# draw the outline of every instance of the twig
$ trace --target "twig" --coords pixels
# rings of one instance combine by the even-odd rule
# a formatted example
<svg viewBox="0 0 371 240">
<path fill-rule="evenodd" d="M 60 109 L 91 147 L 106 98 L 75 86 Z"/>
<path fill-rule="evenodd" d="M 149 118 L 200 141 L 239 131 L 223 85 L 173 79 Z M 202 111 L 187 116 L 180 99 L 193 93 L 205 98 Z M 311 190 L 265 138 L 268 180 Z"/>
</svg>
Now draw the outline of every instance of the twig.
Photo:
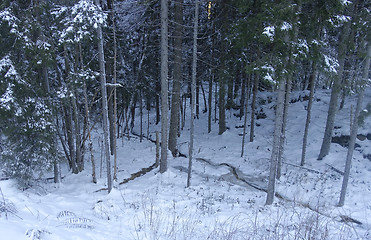
<svg viewBox="0 0 371 240">
<path fill-rule="evenodd" d="M 340 170 L 339 170 L 336 168 L 328 164 L 326 164 L 329 168 L 330 166 L 330 169 L 340 174 L 340 175 L 344 176 L 344 172 L 343 172 Z"/>
</svg>

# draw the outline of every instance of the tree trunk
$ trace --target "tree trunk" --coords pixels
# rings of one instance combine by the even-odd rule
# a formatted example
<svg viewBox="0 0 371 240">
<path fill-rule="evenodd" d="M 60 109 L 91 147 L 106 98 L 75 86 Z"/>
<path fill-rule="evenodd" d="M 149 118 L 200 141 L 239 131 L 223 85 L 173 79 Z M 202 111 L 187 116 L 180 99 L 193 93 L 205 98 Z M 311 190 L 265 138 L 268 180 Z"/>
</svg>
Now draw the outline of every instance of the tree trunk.
<svg viewBox="0 0 371 240">
<path fill-rule="evenodd" d="M 106 164 L 107 176 L 107 184 L 108 192 L 112 191 L 112 186 L 111 165 L 110 158 L 109 139 L 108 112 L 107 94 L 106 81 L 105 63 L 104 56 L 104 44 L 101 25 L 99 23 L 97 28 L 98 48 L 98 53 L 100 72 L 100 80 L 102 99 L 103 122 L 104 145 L 104 152 Z M 99 6 L 98 0 L 95 0 L 95 6 Z"/>
<path fill-rule="evenodd" d="M 245 102 L 248 89 L 246 88 L 247 82 L 246 73 L 243 69 L 242 76 L 242 85 L 241 92 L 240 107 L 240 111 L 239 116 L 240 120 L 241 120 L 243 116 L 246 112 L 245 106 Z"/>
<path fill-rule="evenodd" d="M 246 92 L 246 100 L 244 102 L 244 127 L 243 132 L 242 145 L 241 156 L 242 158 L 244 154 L 245 142 L 246 135 L 247 123 L 247 117 L 248 101 L 249 97 L 250 81 L 250 77 L 247 79 L 245 79 L 242 81 L 247 82 L 247 87 L 245 82 L 243 85 L 244 86 L 242 87 L 247 89 L 242 89 L 243 92 Z"/>
<path fill-rule="evenodd" d="M 292 83 L 292 76 L 288 76 L 286 86 L 284 105 L 283 117 L 281 133 L 280 140 L 278 158 L 277 169 L 277 173 L 276 178 L 279 180 L 281 176 L 282 168 L 281 170 L 282 165 L 284 149 L 284 145 L 286 141 L 286 129 L 288 114 L 288 108 L 290 99 L 290 95 Z"/>
<path fill-rule="evenodd" d="M 140 108 L 140 142 L 144 141 L 143 140 L 143 93 L 141 88 L 140 90 L 139 106 Z"/>
<path fill-rule="evenodd" d="M 200 83 L 200 84 L 202 92 L 204 102 L 204 106 L 203 113 L 206 113 L 207 111 L 207 104 L 205 91 L 201 80 Z"/>
<path fill-rule="evenodd" d="M 306 153 L 307 141 L 308 136 L 309 128 L 311 117 L 311 110 L 313 102 L 314 90 L 315 82 L 317 78 L 318 72 L 317 67 L 317 63 L 315 60 L 312 64 L 312 72 L 310 76 L 309 82 L 310 86 L 310 91 L 307 109 L 307 116 L 305 126 L 303 141 L 302 153 L 301 158 L 301 166 L 304 166 L 305 162 Z"/>
<path fill-rule="evenodd" d="M 156 94 L 155 97 L 155 101 L 156 117 L 156 126 L 160 121 L 160 98 L 159 94 Z M 161 87 L 160 87 L 158 82 L 156 82 L 156 92 L 158 93 Z"/>
<path fill-rule="evenodd" d="M 285 88 L 285 81 L 281 80 L 279 84 L 279 87 L 277 95 L 277 104 L 275 116 L 275 123 L 273 140 L 272 155 L 271 153 L 270 166 L 269 179 L 267 191 L 266 205 L 270 205 L 273 203 L 275 192 L 275 183 L 277 168 L 278 156 L 279 152 L 280 136 L 282 131 L 283 115 L 284 108 Z"/>
<path fill-rule="evenodd" d="M 284 148 L 286 140 L 286 130 L 288 115 L 288 110 L 292 85 L 292 80 L 294 77 L 295 72 L 293 71 L 289 71 L 286 82 L 286 90 L 284 104 L 284 108 L 282 126 L 280 140 L 278 157 L 277 172 L 276 179 L 280 179 L 282 171 L 282 165 L 284 150 Z M 290 54 L 287 63 L 288 69 L 295 69 L 295 59 L 293 55 L 294 51 L 294 46 L 290 45 Z M 299 29 L 297 24 L 295 24 L 294 27 L 294 34 L 292 38 L 292 43 L 297 43 Z M 301 0 L 299 0 L 297 5 L 295 23 L 299 22 L 299 13 L 301 13 L 301 9 L 302 5 Z M 287 44 L 290 44 L 288 41 Z"/>
<path fill-rule="evenodd" d="M 218 93 L 218 81 L 215 81 L 215 90 L 214 95 L 215 93 L 214 102 L 214 123 L 216 123 L 218 119 L 217 118 L 217 111 L 219 103 L 218 100 L 219 102 Z"/>
<path fill-rule="evenodd" d="M 53 118 L 53 124 L 56 129 L 56 131 L 58 131 L 58 127 L 56 123 L 57 115 L 56 113 L 54 116 L 54 113 L 52 105 L 49 80 L 48 70 L 47 66 L 43 66 L 43 67 L 44 89 L 47 97 L 48 107 L 49 108 L 51 113 L 50 117 Z M 54 183 L 60 183 L 61 181 L 60 166 L 56 155 L 52 156 L 53 161 Z M 56 137 L 57 132 L 54 132 L 53 136 L 52 137 L 52 146 L 53 150 L 57 151 L 56 147 L 57 145 L 57 135 Z M 0 161 L 1 163 L 2 143 L 2 132 L 0 127 Z"/>
<path fill-rule="evenodd" d="M 254 77 L 254 81 L 253 94 L 251 106 L 251 115 L 250 132 L 250 142 L 253 142 L 254 138 L 255 119 L 256 100 L 258 92 L 259 82 L 260 77 L 259 74 L 255 74 Z"/>
<path fill-rule="evenodd" d="M 196 82 L 196 95 L 195 99 L 196 103 L 195 107 L 196 109 L 196 114 L 195 116 L 198 120 L 199 118 L 199 97 L 200 93 L 199 95 L 200 90 L 199 92 L 200 84 L 200 79 L 197 79 Z"/>
<path fill-rule="evenodd" d="M 76 153 L 76 161 L 78 169 L 79 172 L 83 171 L 84 167 L 83 159 L 82 155 L 81 146 L 81 135 L 80 126 L 79 113 L 77 105 L 77 99 L 76 92 L 73 97 L 71 99 L 73 110 L 73 119 L 75 124 L 74 133 L 75 137 Z"/>
<path fill-rule="evenodd" d="M 221 76 L 219 80 L 219 105 L 219 135 L 223 134 L 226 130 L 226 117 L 225 113 L 226 109 L 225 102 L 225 77 L 223 76 Z"/>
<path fill-rule="evenodd" d="M 113 82 L 115 86 L 114 88 L 113 99 L 113 137 L 112 135 L 113 140 L 112 144 L 114 159 L 114 170 L 113 179 L 117 181 L 117 134 L 117 85 L 116 87 L 117 81 L 117 45 L 116 30 L 115 19 L 114 0 L 111 0 L 111 6 L 112 12 L 111 10 L 112 18 L 113 42 L 114 51 L 113 66 Z"/>
<path fill-rule="evenodd" d="M 90 154 L 90 158 L 92 166 L 92 179 L 93 183 L 97 183 L 96 172 L 95 162 L 93 148 L 91 137 L 90 122 L 89 112 L 88 99 L 86 82 L 85 80 L 84 83 L 83 87 L 84 93 L 84 101 L 85 111 L 86 125 L 89 143 L 88 144 Z"/>
<path fill-rule="evenodd" d="M 73 173 L 76 174 L 79 172 L 76 160 L 75 146 L 74 142 L 73 133 L 72 119 L 71 114 L 71 108 L 69 104 L 70 103 L 65 103 L 63 107 L 64 112 L 65 126 L 66 135 L 67 139 L 67 143 L 69 151 L 69 155 L 70 163 L 69 163 Z"/>
<path fill-rule="evenodd" d="M 189 154 L 188 174 L 187 179 L 187 186 L 188 188 L 191 184 L 191 180 L 192 164 L 193 152 L 194 130 L 194 125 L 195 111 L 194 113 L 195 105 L 195 87 L 196 83 L 197 67 L 197 44 L 198 26 L 199 4 L 198 0 L 196 0 L 195 7 L 194 29 L 193 34 L 193 53 L 192 72 L 192 76 L 191 95 L 192 99 L 191 110 L 191 120 L 190 133 Z"/>
<path fill-rule="evenodd" d="M 168 122 L 168 0 L 161 0 L 161 154 L 160 169 L 160 173 L 164 173 L 167 169 L 167 154 L 168 144 L 167 140 Z"/>
<path fill-rule="evenodd" d="M 208 133 L 212 132 L 211 131 L 211 124 L 212 108 L 212 97 L 213 91 L 212 93 L 213 88 L 213 84 L 214 72 L 215 71 L 211 70 L 211 75 L 209 79 L 209 84 L 208 101 L 208 110 L 209 108 L 208 115 Z"/>
<path fill-rule="evenodd" d="M 341 84 L 342 80 L 345 61 L 347 50 L 348 41 L 348 36 L 350 32 L 350 25 L 352 21 L 347 21 L 344 25 L 340 38 L 339 42 L 339 46 L 338 59 L 339 65 L 336 76 L 333 83 L 330 100 L 324 136 L 318 158 L 318 160 L 322 160 L 329 153 L 332 136 L 334 126 L 336 111 L 337 113 L 339 94 L 341 90 Z"/>
<path fill-rule="evenodd" d="M 227 82 L 228 80 L 227 85 L 227 98 L 226 109 L 229 110 L 234 107 L 233 91 L 234 81 L 234 77 L 228 77 Z M 228 66 L 227 67 L 228 69 Z"/>
<path fill-rule="evenodd" d="M 175 27 L 174 36 L 175 40 L 174 49 L 174 71 L 172 95 L 171 113 L 170 120 L 169 137 L 168 146 L 170 151 L 172 152 L 173 156 L 176 156 L 178 152 L 177 147 L 177 139 L 179 126 L 180 104 L 180 92 L 182 77 L 182 49 L 183 27 L 183 0 L 176 0 L 175 5 Z"/>
<path fill-rule="evenodd" d="M 226 130 L 226 104 L 225 100 L 226 90 L 226 86 L 225 86 L 228 80 L 227 74 L 227 63 L 226 56 L 221 56 L 221 64 L 219 72 L 219 135 L 223 134 Z M 227 14 L 228 16 L 227 8 L 228 8 L 227 4 L 228 4 L 226 0 L 222 0 L 221 3 L 221 7 L 222 11 L 221 16 L 221 26 L 222 34 L 221 32 L 222 37 L 221 44 L 221 52 L 224 53 L 227 51 L 227 43 L 225 39 L 224 40 L 225 35 L 228 31 L 227 30 Z"/>
<path fill-rule="evenodd" d="M 369 43 L 367 50 L 367 55 L 365 60 L 365 64 L 363 69 L 362 80 L 363 81 L 362 88 L 358 96 L 356 108 L 354 115 L 353 122 L 351 129 L 350 138 L 348 149 L 345 166 L 344 175 L 341 191 L 340 198 L 338 206 L 343 206 L 345 201 L 346 192 L 348 184 L 351 166 L 351 162 L 353 155 L 354 148 L 357 134 L 358 126 L 358 118 L 361 111 L 364 93 L 364 88 L 363 88 L 367 81 L 369 72 L 371 52 L 371 46 L 369 41 L 368 45 Z"/>
</svg>

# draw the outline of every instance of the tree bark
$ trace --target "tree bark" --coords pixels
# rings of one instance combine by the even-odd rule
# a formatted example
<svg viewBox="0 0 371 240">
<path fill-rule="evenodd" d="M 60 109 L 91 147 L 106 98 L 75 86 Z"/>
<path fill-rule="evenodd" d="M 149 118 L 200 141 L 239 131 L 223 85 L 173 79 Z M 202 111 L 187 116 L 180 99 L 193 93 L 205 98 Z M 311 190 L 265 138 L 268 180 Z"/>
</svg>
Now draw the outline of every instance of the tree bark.
<svg viewBox="0 0 371 240">
<path fill-rule="evenodd" d="M 175 5 L 175 27 L 174 36 L 175 40 L 174 49 L 174 70 L 172 95 L 172 99 L 170 120 L 169 137 L 168 146 L 173 155 L 176 156 L 178 152 L 177 147 L 177 139 L 179 126 L 180 104 L 180 92 L 182 77 L 182 65 L 183 61 L 182 56 L 183 20 L 183 0 L 176 0 Z"/>
<path fill-rule="evenodd" d="M 117 181 L 117 128 L 117 85 L 116 87 L 117 81 L 117 43 L 116 30 L 115 19 L 114 0 L 110 0 L 111 5 L 112 23 L 114 52 L 113 65 L 113 82 L 115 86 L 114 88 L 113 97 L 113 126 L 113 140 L 112 144 L 114 159 L 114 170 L 113 179 Z"/>
<path fill-rule="evenodd" d="M 315 81 L 317 78 L 318 72 L 317 67 L 317 63 L 315 60 L 312 64 L 312 72 L 310 76 L 309 82 L 310 86 L 310 91 L 308 103 L 307 108 L 307 115 L 304 132 L 303 142 L 301 160 L 301 166 L 304 166 L 305 162 L 306 153 L 307 141 L 309 131 L 309 127 L 311 119 L 311 111 L 313 102 L 314 90 Z"/>
<path fill-rule="evenodd" d="M 190 133 L 189 154 L 188 174 L 187 178 L 187 186 L 188 188 L 191 184 L 191 180 L 192 164 L 193 152 L 194 130 L 195 106 L 195 90 L 197 70 L 197 44 L 198 26 L 199 4 L 198 0 L 196 0 L 195 7 L 194 27 L 193 36 L 193 53 L 192 72 L 192 76 L 191 95 L 192 99 L 191 108 L 191 120 Z"/>
<path fill-rule="evenodd" d="M 277 174 L 275 178 L 280 179 L 282 170 L 282 165 L 284 149 L 284 145 L 286 141 L 286 129 L 288 114 L 288 108 L 290 99 L 290 95 L 292 83 L 292 76 L 288 76 L 286 83 L 284 105 L 283 116 L 281 133 L 280 140 L 278 157 L 277 170 Z"/>
<path fill-rule="evenodd" d="M 226 101 L 225 103 L 226 88 L 225 84 L 227 83 L 227 63 L 226 56 L 222 56 L 221 59 L 221 64 L 219 72 L 219 135 L 223 134 L 226 130 Z M 227 32 L 227 7 L 227 2 L 226 0 L 222 0 L 221 3 L 221 7 L 222 11 L 221 16 L 221 27 L 222 31 L 221 50 L 222 53 L 225 53 L 227 49 L 227 43 L 224 37 Z"/>
<path fill-rule="evenodd" d="M 254 138 L 255 120 L 256 98 L 257 98 L 259 83 L 259 74 L 255 74 L 254 79 L 253 95 L 252 99 L 251 108 L 251 116 L 250 133 L 250 142 L 253 142 Z"/>
<path fill-rule="evenodd" d="M 208 110 L 209 108 L 208 115 L 208 133 L 212 132 L 211 131 L 211 124 L 212 108 L 212 97 L 213 91 L 212 93 L 213 87 L 213 83 L 214 73 L 212 69 L 211 71 L 211 75 L 209 79 L 209 84 L 208 101 Z"/>
<path fill-rule="evenodd" d="M 282 165 L 284 150 L 284 148 L 286 140 L 286 130 L 288 115 L 288 110 L 292 85 L 292 80 L 294 77 L 294 71 L 289 71 L 289 73 L 286 80 L 286 90 L 284 103 L 284 107 L 282 127 L 281 131 L 282 131 L 280 138 L 279 151 L 278 155 L 277 174 L 275 178 L 280 179 L 282 171 Z M 289 54 L 287 65 L 289 69 L 295 69 L 295 59 L 293 55 L 294 51 L 294 47 L 290 44 L 290 56 Z M 294 21 L 295 23 L 299 22 L 299 14 L 301 13 L 301 9 L 302 5 L 301 0 L 299 0 L 297 4 L 297 8 L 295 12 L 296 17 Z M 292 43 L 297 43 L 299 29 L 297 24 L 295 24 L 293 29 L 294 33 L 292 39 Z M 291 42 L 287 42 L 288 45 Z"/>
<path fill-rule="evenodd" d="M 244 115 L 245 111 L 246 113 L 245 108 L 246 93 L 248 90 L 246 88 L 247 82 L 246 73 L 243 69 L 242 76 L 242 85 L 241 92 L 240 107 L 240 111 L 239 115 L 240 121 Z"/>
<path fill-rule="evenodd" d="M 108 132 L 109 134 L 108 117 L 108 106 L 107 99 L 106 76 L 105 66 L 104 53 L 104 44 L 103 39 L 102 28 L 99 23 L 97 28 L 98 48 L 98 53 L 100 73 L 100 80 L 102 100 L 103 121 L 104 149 L 104 154 L 106 163 L 107 177 L 107 184 L 108 194 L 112 189 L 112 183 L 110 155 L 109 143 L 109 139 Z M 98 0 L 95 0 L 95 6 L 99 6 Z"/>
<path fill-rule="evenodd" d="M 247 117 L 248 101 L 249 97 L 250 81 L 251 83 L 250 77 L 247 79 L 245 79 L 242 81 L 247 82 L 247 87 L 245 82 L 242 87 L 246 89 L 242 89 L 243 92 L 246 92 L 246 99 L 244 102 L 244 127 L 243 132 L 242 145 L 241 156 L 242 158 L 244 154 L 245 142 L 247 126 Z"/>
<path fill-rule="evenodd" d="M 285 87 L 285 81 L 281 80 L 279 84 L 279 87 L 277 95 L 277 104 L 275 116 L 275 123 L 273 140 L 272 155 L 271 153 L 270 166 L 269 179 L 267 191 L 266 205 L 271 205 L 273 202 L 275 194 L 275 183 L 277 168 L 278 159 L 279 151 L 280 137 L 282 132 L 283 114 L 284 109 Z"/>
<path fill-rule="evenodd" d="M 79 173 L 80 172 L 84 169 L 84 165 L 82 156 L 81 145 L 81 137 L 79 113 L 77 105 L 77 100 L 76 91 L 71 99 L 73 109 L 73 113 L 74 127 L 75 125 L 74 132 L 75 137 L 76 153 L 76 161 L 78 169 Z"/>
<path fill-rule="evenodd" d="M 348 149 L 345 166 L 344 175 L 341 191 L 340 198 L 338 205 L 340 207 L 344 205 L 346 193 L 347 188 L 350 174 L 351 164 L 356 139 L 357 135 L 358 125 L 358 121 L 359 115 L 361 111 L 364 93 L 364 84 L 367 82 L 368 78 L 370 64 L 371 50 L 371 46 L 369 41 L 367 49 L 367 55 L 365 60 L 365 64 L 363 70 L 362 79 L 363 83 L 361 86 L 361 90 L 358 96 L 356 108 L 354 115 L 353 122 L 351 129 L 350 138 Z"/>
<path fill-rule="evenodd" d="M 338 100 L 341 89 L 341 84 L 343 76 L 344 67 L 347 50 L 348 49 L 347 44 L 348 36 L 350 32 L 350 25 L 352 21 L 347 21 L 344 25 L 339 41 L 340 45 L 339 46 L 338 59 L 339 65 L 336 76 L 333 83 L 330 100 L 328 113 L 327 118 L 325 131 L 320 151 L 318 158 L 318 160 L 322 160 L 329 153 L 332 136 L 334 126 L 335 118 L 338 106 Z"/>
<path fill-rule="evenodd" d="M 164 173 L 167 169 L 167 152 L 168 144 L 167 140 L 168 122 L 168 0 L 161 0 L 161 152 L 160 169 L 160 173 Z"/>
</svg>

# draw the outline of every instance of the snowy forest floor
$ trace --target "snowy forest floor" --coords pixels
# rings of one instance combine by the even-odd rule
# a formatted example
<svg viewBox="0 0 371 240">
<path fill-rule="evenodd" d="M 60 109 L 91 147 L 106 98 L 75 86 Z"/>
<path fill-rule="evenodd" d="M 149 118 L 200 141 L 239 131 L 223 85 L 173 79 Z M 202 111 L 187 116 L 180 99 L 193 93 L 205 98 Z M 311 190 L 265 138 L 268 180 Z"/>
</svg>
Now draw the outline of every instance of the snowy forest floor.
<svg viewBox="0 0 371 240">
<path fill-rule="evenodd" d="M 101 172 L 99 168 L 101 157 L 101 136 L 98 129 L 94 134 L 95 158 L 98 163 L 98 184 L 91 183 L 91 162 L 86 162 L 86 170 L 77 175 L 71 174 L 64 165 L 62 171 L 63 179 L 61 184 L 57 185 L 47 180 L 37 182 L 33 187 L 24 191 L 18 190 L 15 180 L 0 180 L 0 239 L 172 239 L 306 239 L 371 239 L 371 161 L 363 157 L 371 153 L 371 139 L 357 140 L 358 147 L 353 156 L 351 175 L 344 207 L 336 207 L 340 194 L 342 176 L 337 170 L 344 171 L 347 148 L 332 142 L 330 154 L 321 161 L 317 160 L 326 122 L 330 91 L 322 90 L 316 92 L 309 134 L 305 169 L 297 166 L 300 162 L 307 101 L 294 101 L 290 105 L 282 177 L 277 183 L 277 196 L 273 205 L 265 206 L 266 193 L 262 190 L 267 186 L 274 122 L 275 93 L 259 92 L 257 112 L 264 112 L 267 117 L 256 120 L 255 142 L 246 142 L 244 157 L 240 157 L 243 121 L 233 115 L 234 109 L 227 113 L 227 125 L 229 129 L 222 135 L 217 134 L 218 125 L 213 120 L 212 133 L 207 134 L 207 113 L 201 113 L 200 118 L 195 120 L 195 152 L 191 187 L 186 189 L 188 159 L 183 157 L 173 158 L 169 151 L 169 169 L 165 174 L 159 174 L 157 169 L 124 184 L 117 184 L 132 174 L 153 164 L 155 160 L 156 145 L 145 139 L 141 143 L 137 137 L 118 139 L 118 181 L 110 194 L 98 190 L 106 187 L 105 171 Z M 351 105 L 355 106 L 356 97 L 347 97 L 344 108 L 337 113 L 334 136 L 349 135 Z M 180 153 L 188 154 L 189 120 L 177 141 Z M 368 116 L 358 132 L 366 136 L 371 133 L 371 116 Z M 155 116 L 151 114 L 150 132 L 153 139 L 160 126 L 153 125 Z M 292 92 L 292 100 L 302 99 L 308 92 Z M 364 105 L 371 103 L 371 91 L 367 90 L 365 96 Z M 139 133 L 138 122 L 133 132 Z M 201 101 L 200 112 L 204 106 Z"/>
</svg>

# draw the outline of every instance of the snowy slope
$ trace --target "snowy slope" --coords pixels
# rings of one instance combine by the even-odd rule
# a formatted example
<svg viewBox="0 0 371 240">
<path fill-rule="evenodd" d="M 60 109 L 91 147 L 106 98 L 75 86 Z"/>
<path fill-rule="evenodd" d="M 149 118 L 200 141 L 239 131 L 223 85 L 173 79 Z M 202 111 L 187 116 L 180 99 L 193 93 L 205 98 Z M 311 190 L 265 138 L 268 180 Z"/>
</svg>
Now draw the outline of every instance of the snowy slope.
<svg viewBox="0 0 371 240">
<path fill-rule="evenodd" d="M 254 143 L 247 142 L 244 157 L 240 158 L 241 146 L 243 121 L 233 116 L 233 112 L 227 114 L 227 125 L 230 129 L 221 136 L 217 135 L 218 125 L 213 123 L 211 134 L 207 134 L 207 113 L 201 113 L 200 119 L 196 119 L 194 162 L 191 188 L 185 188 L 188 162 L 187 157 L 169 158 L 169 170 L 161 176 L 156 169 L 145 175 L 122 185 L 117 184 L 110 194 L 101 189 L 105 187 L 105 172 L 98 169 L 98 184 L 91 183 L 90 162 L 86 162 L 86 170 L 77 176 L 64 169 L 62 173 L 64 177 L 61 184 L 56 185 L 46 180 L 36 183 L 33 188 L 22 191 L 18 190 L 14 180 L 1 181 L 0 209 L 11 211 L 6 214 L 2 211 L 0 219 L 0 239 L 273 239 L 371 239 L 371 161 L 362 157 L 365 152 L 371 152 L 371 140 L 356 141 L 361 147 L 355 151 L 345 207 L 337 207 L 343 177 L 335 169 L 343 171 L 347 149 L 337 144 L 332 144 L 330 154 L 321 161 L 317 160 L 325 125 L 330 92 L 322 89 L 316 93 L 308 142 L 306 169 L 299 167 L 306 112 L 307 101 L 298 101 L 290 104 L 283 170 L 283 176 L 277 184 L 277 196 L 272 206 L 264 206 L 266 193 L 260 190 L 266 188 L 272 143 L 274 112 L 274 103 L 266 100 L 275 97 L 274 93 L 259 93 L 259 99 L 266 104 L 259 106 L 268 117 L 264 119 L 258 119 Z M 118 159 L 119 165 L 118 182 L 155 162 L 155 145 L 146 139 L 142 143 L 134 136 L 129 139 L 119 140 Z M 349 97 L 344 108 L 337 114 L 335 135 L 349 135 L 349 118 L 351 105 L 355 105 L 356 97 Z M 178 141 L 180 153 L 188 154 L 189 129 L 187 123 Z M 98 130 L 95 134 L 95 158 L 99 162 L 101 158 L 101 137 Z M 363 134 L 371 133 L 371 116 L 358 131 Z M 151 122 L 150 132 L 153 139 L 160 127 Z M 371 101 L 371 91 L 366 91 L 364 105 Z M 296 99 L 308 93 L 294 92 L 291 99 Z M 138 123 L 134 132 L 139 132 Z M 353 223 L 352 219 L 362 223 Z"/>
</svg>

